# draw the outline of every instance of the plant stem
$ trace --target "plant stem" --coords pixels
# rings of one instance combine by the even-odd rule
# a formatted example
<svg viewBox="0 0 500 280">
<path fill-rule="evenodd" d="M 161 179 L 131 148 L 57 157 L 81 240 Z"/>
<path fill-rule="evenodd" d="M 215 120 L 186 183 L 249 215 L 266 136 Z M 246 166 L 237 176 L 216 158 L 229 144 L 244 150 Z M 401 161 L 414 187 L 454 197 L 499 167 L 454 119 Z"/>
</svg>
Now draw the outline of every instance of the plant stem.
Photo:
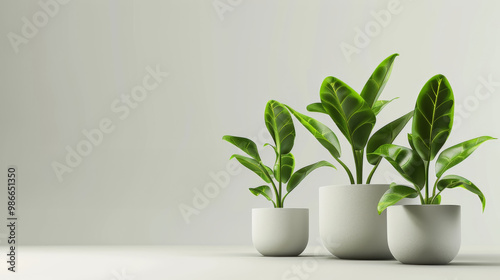
<svg viewBox="0 0 500 280">
<path fill-rule="evenodd" d="M 275 208 L 281 208 L 280 205 L 281 199 L 280 201 L 279 193 L 275 184 L 273 180 L 271 178 L 271 182 L 273 186 L 276 198 L 276 201 Z"/>
<path fill-rule="evenodd" d="M 280 177 L 278 181 L 279 183 L 279 200 L 280 208 L 283 208 L 283 201 L 281 200 L 282 194 L 282 182 L 281 178 L 282 174 L 282 161 L 281 152 L 279 155 L 279 171 Z"/>
<path fill-rule="evenodd" d="M 424 160 L 425 172 L 425 203 L 428 204 L 429 202 L 429 168 L 429 162 Z"/>
<path fill-rule="evenodd" d="M 430 202 L 431 205 L 433 202 L 436 198 L 436 197 L 440 195 L 440 194 L 444 189 L 440 191 L 436 194 L 438 195 L 433 196 L 431 201 Z"/>
<path fill-rule="evenodd" d="M 414 184 L 415 189 L 418 190 L 418 194 L 422 205 L 425 204 L 424 201 L 423 197 L 421 193 L 421 190 Z"/>
<path fill-rule="evenodd" d="M 350 182 L 351 184 L 355 184 L 354 178 L 351 171 L 349 169 L 339 158 L 335 157 L 334 157 L 345 170 L 349 177 Z"/>
<path fill-rule="evenodd" d="M 278 191 L 276 186 L 272 178 L 268 173 L 266 169 L 264 164 L 261 162 L 259 162 L 259 163 L 263 169 L 266 175 L 270 181 L 273 187 L 276 198 L 276 203 L 273 202 L 275 208 L 279 208 L 280 201 L 278 195 Z"/>
<path fill-rule="evenodd" d="M 381 161 L 380 159 L 375 166 L 374 166 L 369 175 L 366 182 L 368 184 L 372 183 L 371 182 L 372 176 L 373 176 L 375 171 L 379 165 Z"/>
<path fill-rule="evenodd" d="M 356 170 L 356 183 L 358 184 L 362 184 L 363 178 L 362 174 L 363 172 L 363 150 L 354 150 L 353 148 L 353 153 L 355 162 Z"/>
<path fill-rule="evenodd" d="M 441 177 L 438 177 L 435 181 L 433 189 L 433 197 L 437 195 L 436 194 L 437 184 Z"/>
<path fill-rule="evenodd" d="M 287 193 L 286 193 L 284 197 L 282 199 L 282 206 L 284 203 L 285 199 L 288 195 L 290 192 L 289 192 Z"/>
</svg>

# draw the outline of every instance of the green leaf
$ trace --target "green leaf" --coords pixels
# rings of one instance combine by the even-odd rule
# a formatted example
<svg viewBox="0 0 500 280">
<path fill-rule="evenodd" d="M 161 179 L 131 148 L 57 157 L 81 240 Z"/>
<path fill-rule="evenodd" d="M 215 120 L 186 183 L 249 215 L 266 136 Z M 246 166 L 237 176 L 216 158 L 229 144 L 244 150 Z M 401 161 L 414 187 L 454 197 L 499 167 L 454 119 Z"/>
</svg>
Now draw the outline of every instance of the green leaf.
<svg viewBox="0 0 500 280">
<path fill-rule="evenodd" d="M 366 83 L 361 93 L 361 97 L 365 100 L 369 107 L 373 107 L 374 103 L 377 101 L 387 82 L 389 78 L 392 71 L 394 59 L 400 54 L 396 53 L 388 57 L 378 65 Z"/>
<path fill-rule="evenodd" d="M 366 147 L 367 157 L 368 162 L 373 165 L 376 165 L 382 158 L 381 156 L 370 154 L 374 152 L 377 148 L 385 144 L 391 144 L 399 134 L 406 125 L 413 115 L 413 111 L 408 113 L 386 125 L 372 135 L 368 142 Z"/>
<path fill-rule="evenodd" d="M 270 176 L 271 178 L 272 170 L 270 174 L 268 168 L 269 167 L 263 167 L 260 163 L 255 160 L 251 158 L 236 154 L 233 154 L 230 159 L 235 158 L 244 166 L 251 170 L 252 171 L 260 177 L 267 183 L 271 182 Z"/>
<path fill-rule="evenodd" d="M 372 109 L 373 113 L 376 115 L 388 104 L 394 100 L 399 98 L 397 97 L 390 100 L 378 100 L 373 104 Z"/>
<path fill-rule="evenodd" d="M 447 170 L 463 161 L 483 143 L 488 140 L 497 139 L 492 137 L 486 136 L 481 137 L 475 138 L 458 144 L 446 149 L 440 153 L 436 162 L 435 169 L 437 177 L 441 177 Z"/>
<path fill-rule="evenodd" d="M 326 77 L 321 85 L 320 94 L 321 100 L 324 108 L 355 150 L 363 150 L 376 121 L 375 116 L 371 109 L 361 96 L 346 84 L 340 80 L 334 77 Z"/>
<path fill-rule="evenodd" d="M 386 191 L 380 200 L 377 207 L 378 213 L 380 214 L 388 207 L 395 204 L 399 201 L 404 198 L 414 198 L 418 196 L 418 191 L 412 188 L 403 185 L 399 185 L 392 183 L 389 190 Z"/>
<path fill-rule="evenodd" d="M 221 138 L 234 145 L 239 148 L 250 156 L 256 160 L 260 162 L 261 160 L 256 144 L 251 140 L 247 138 L 234 136 L 226 135 Z"/>
<path fill-rule="evenodd" d="M 430 201 L 430 205 L 431 204 L 439 205 L 441 202 L 441 195 L 437 195 L 434 199 Z"/>
<path fill-rule="evenodd" d="M 408 140 L 409 144 L 412 149 L 412 150 L 416 151 L 416 150 L 413 144 L 413 138 L 412 134 L 409 133 L 408 136 Z"/>
<path fill-rule="evenodd" d="M 416 152 L 408 148 L 401 146 L 390 144 L 386 144 L 379 147 L 373 154 L 381 156 L 385 158 L 405 179 L 411 182 L 415 185 L 420 189 L 424 188 L 425 180 L 425 170 L 424 165 L 422 160 Z"/>
<path fill-rule="evenodd" d="M 267 172 L 267 174 L 270 176 L 268 177 L 274 178 L 273 170 L 269 167 L 265 165 L 264 166 L 261 162 L 261 166 L 263 166 Z"/>
<path fill-rule="evenodd" d="M 465 189 L 477 195 L 481 201 L 482 205 L 482 211 L 484 212 L 486 202 L 485 198 L 483 194 L 472 182 L 467 179 L 460 176 L 454 175 L 447 175 L 442 179 L 438 182 L 437 187 L 439 191 L 442 191 L 447 188 L 453 188 L 460 187 Z"/>
<path fill-rule="evenodd" d="M 256 196 L 261 195 L 265 197 L 268 200 L 274 203 L 274 202 L 271 198 L 273 194 L 269 186 L 265 185 L 260 186 L 255 188 L 249 188 L 250 192 Z"/>
<path fill-rule="evenodd" d="M 301 181 L 310 173 L 314 170 L 320 167 L 327 166 L 332 167 L 336 170 L 336 167 L 330 163 L 326 161 L 320 161 L 313 164 L 304 167 L 296 171 L 291 177 L 287 185 L 287 191 L 288 193 L 298 186 Z"/>
<path fill-rule="evenodd" d="M 281 183 L 286 183 L 289 179 L 291 175 L 293 172 L 295 165 L 295 161 L 294 156 L 290 153 L 281 156 L 281 169 L 279 163 L 279 159 L 276 163 L 274 169 L 274 175 L 277 180 L 283 182 Z"/>
<path fill-rule="evenodd" d="M 428 162 L 434 159 L 440 149 L 446 141 L 452 129 L 454 109 L 454 98 L 452 89 L 446 77 L 442 75 L 436 75 L 429 80 L 424 86 L 420 92 L 415 107 L 412 128 L 413 144 L 416 150 L 423 160 Z"/>
<path fill-rule="evenodd" d="M 272 137 L 275 143 L 277 151 L 282 154 L 286 154 L 290 152 L 294 144 L 295 135 L 295 131 L 293 123 L 291 116 L 286 108 L 280 103 L 274 100 L 270 100 L 266 105 L 265 114 L 265 120 L 266 126 Z"/>
<path fill-rule="evenodd" d="M 310 112 L 317 112 L 321 113 L 328 114 L 325 110 L 322 104 L 323 103 L 313 103 L 309 105 L 305 108 Z"/>
<path fill-rule="evenodd" d="M 308 116 L 302 114 L 294 110 L 290 106 L 285 105 L 290 111 L 299 121 L 320 143 L 323 146 L 331 153 L 334 158 L 339 158 L 341 154 L 341 149 L 339 141 L 334 132 L 330 130 L 327 126 L 316 120 Z"/>
</svg>

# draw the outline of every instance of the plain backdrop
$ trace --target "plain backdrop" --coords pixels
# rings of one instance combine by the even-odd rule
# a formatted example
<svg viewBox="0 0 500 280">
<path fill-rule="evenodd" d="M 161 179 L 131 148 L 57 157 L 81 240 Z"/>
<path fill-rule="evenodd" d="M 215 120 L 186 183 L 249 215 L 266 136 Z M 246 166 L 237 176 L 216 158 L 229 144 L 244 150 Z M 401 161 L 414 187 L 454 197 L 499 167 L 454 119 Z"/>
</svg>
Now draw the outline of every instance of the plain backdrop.
<svg viewBox="0 0 500 280">
<path fill-rule="evenodd" d="M 27 245 L 97 245 L 154 244 L 181 245 L 251 245 L 251 208 L 272 207 L 264 198 L 253 196 L 247 189 L 261 184 L 260 177 L 227 161 L 237 149 L 221 139 L 225 133 L 253 138 L 261 145 L 270 140 L 264 125 L 264 107 L 269 99 L 279 100 L 304 113 L 306 105 L 319 100 L 319 86 L 326 76 L 336 76 L 359 91 L 378 64 L 390 54 L 399 53 L 392 75 L 380 99 L 398 98 L 378 116 L 376 129 L 413 109 L 415 100 L 422 86 L 435 74 L 445 74 L 453 88 L 457 105 L 455 127 L 445 147 L 482 135 L 500 136 L 500 48 L 499 1 L 283 1 L 211 0 L 190 1 L 116 0 L 112 1 L 84 0 L 63 1 L 45 11 L 41 4 L 52 1 L 0 1 L 0 159 L 2 187 L 0 191 L 0 225 L 4 224 L 6 212 L 6 170 L 8 165 L 18 165 L 18 189 L 19 243 Z M 468 178 L 481 188 L 488 201 L 483 214 L 478 197 L 461 189 L 445 191 L 442 203 L 462 205 L 462 246 L 500 251 L 500 189 L 498 181 L 500 141 L 491 141 L 484 144 L 467 160 L 450 171 Z M 285 206 L 310 208 L 310 245 L 318 244 L 318 190 L 319 186 L 348 183 L 344 171 L 324 168 L 314 172 L 288 197 Z M 296 121 L 297 136 L 294 151 L 298 168 L 322 159 L 334 162 L 327 151 Z M 144 80 L 156 68 L 166 73 L 157 87 L 143 94 L 126 116 L 112 108 L 132 93 L 139 94 Z M 83 132 L 98 129 L 102 120 L 111 122 L 113 129 L 89 149 Z M 401 180 L 388 163 L 383 161 L 372 182 L 383 183 Z M 65 163 L 69 151 L 79 146 L 88 153 L 72 168 Z M 344 161 L 351 166 L 353 162 L 345 138 L 334 128 L 342 144 Z M 266 162 L 273 161 L 273 151 L 268 147 L 260 150 Z M 61 181 L 54 170 L 56 164 L 67 165 Z M 333 122 L 325 116 L 309 113 L 333 128 Z M 405 145 L 409 125 L 395 142 Z M 0 241 L 5 245 L 6 227 L 0 226 Z M 196 197 L 205 190 L 210 194 L 205 200 Z M 183 216 L 181 209 L 190 209 L 191 215 Z"/>
</svg>

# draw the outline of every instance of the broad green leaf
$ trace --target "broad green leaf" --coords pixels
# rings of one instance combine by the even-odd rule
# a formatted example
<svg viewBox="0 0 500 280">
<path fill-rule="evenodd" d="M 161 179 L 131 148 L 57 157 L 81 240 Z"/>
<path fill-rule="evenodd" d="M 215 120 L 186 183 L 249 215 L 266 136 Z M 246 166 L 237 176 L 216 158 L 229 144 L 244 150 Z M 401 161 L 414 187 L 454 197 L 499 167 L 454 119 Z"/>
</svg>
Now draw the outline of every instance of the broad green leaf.
<svg viewBox="0 0 500 280">
<path fill-rule="evenodd" d="M 437 177 L 441 177 L 447 170 L 463 161 L 473 152 L 477 149 L 477 147 L 486 141 L 496 139 L 492 137 L 486 136 L 475 138 L 458 144 L 446 149 L 440 153 L 436 162 L 435 169 Z"/>
<path fill-rule="evenodd" d="M 270 183 L 271 181 L 270 177 L 272 173 L 272 170 L 270 174 L 269 171 L 271 171 L 264 167 L 255 160 L 251 158 L 236 154 L 233 154 L 230 159 L 235 158 L 244 166 L 251 170 L 252 171 L 260 177 L 267 183 Z"/>
<path fill-rule="evenodd" d="M 447 139 L 452 129 L 454 109 L 454 98 L 452 89 L 446 77 L 442 75 L 436 75 L 429 80 L 423 87 L 418 96 L 414 112 L 412 128 L 413 144 L 418 153 L 424 161 L 432 161 Z"/>
<path fill-rule="evenodd" d="M 383 157 L 407 180 L 411 182 L 415 185 L 420 189 L 424 188 L 425 180 L 425 172 L 424 165 L 422 160 L 416 152 L 408 148 L 401 146 L 390 144 L 386 144 L 379 147 L 373 154 L 378 155 Z"/>
<path fill-rule="evenodd" d="M 268 177 L 274 178 L 274 174 L 272 169 L 269 167 L 265 165 L 264 166 L 261 162 L 261 166 L 263 166 L 267 172 L 267 174 L 270 176 Z"/>
<path fill-rule="evenodd" d="M 327 126 L 316 120 L 312 118 L 302 114 L 294 110 L 290 107 L 285 105 L 290 111 L 305 128 L 310 131 L 317 140 L 331 153 L 334 158 L 339 158 L 341 154 L 341 149 L 340 144 L 334 132 L 330 130 Z"/>
<path fill-rule="evenodd" d="M 247 138 L 234 136 L 226 135 L 221 138 L 234 145 L 239 148 L 250 156 L 256 160 L 260 162 L 261 160 L 256 144 L 251 140 Z"/>
<path fill-rule="evenodd" d="M 289 179 L 291 175 L 293 172 L 295 165 L 295 161 L 294 156 L 290 153 L 282 155 L 281 156 L 281 169 L 280 166 L 279 159 L 276 163 L 274 169 L 274 175 L 277 180 L 283 182 L 281 183 L 286 183 Z"/>
<path fill-rule="evenodd" d="M 393 67 L 393 63 L 395 59 L 399 54 L 396 53 L 388 57 L 378 65 L 366 83 L 364 87 L 361 92 L 361 97 L 367 102 L 368 106 L 372 108 L 374 104 L 378 99 L 386 84 L 390 76 Z"/>
<path fill-rule="evenodd" d="M 371 109 L 361 96 L 346 84 L 340 80 L 334 77 L 326 77 L 321 85 L 320 94 L 321 100 L 324 108 L 355 150 L 363 150 L 367 142 L 369 136 L 376 122 L 375 116 Z"/>
<path fill-rule="evenodd" d="M 305 108 L 310 112 L 317 112 L 321 113 L 328 114 L 325 110 L 322 104 L 323 103 L 313 103 L 309 105 Z"/>
<path fill-rule="evenodd" d="M 280 103 L 274 100 L 270 100 L 266 105 L 265 114 L 265 120 L 266 126 L 272 137 L 275 143 L 277 151 L 282 154 L 286 154 L 290 152 L 294 144 L 295 134 L 295 130 L 293 124 L 292 118 L 287 109 Z"/>
<path fill-rule="evenodd" d="M 320 161 L 313 164 L 304 167 L 296 171 L 291 177 L 287 185 L 287 191 L 288 193 L 298 186 L 301 181 L 310 173 L 314 170 L 320 167 L 327 166 L 332 167 L 336 170 L 336 167 L 330 163 L 326 161 Z"/>
<path fill-rule="evenodd" d="M 395 204 L 399 201 L 404 198 L 414 198 L 418 196 L 418 191 L 412 188 L 403 185 L 399 185 L 392 183 L 389 190 L 386 191 L 380 200 L 377 207 L 378 213 L 380 214 L 388 207 Z"/>
<path fill-rule="evenodd" d="M 264 196 L 267 200 L 272 201 L 271 197 L 272 197 L 273 194 L 272 191 L 269 186 L 265 185 L 260 186 L 255 188 L 249 188 L 250 191 L 256 196 L 260 195 Z"/>
<path fill-rule="evenodd" d="M 465 189 L 477 195 L 481 201 L 482 205 L 482 209 L 484 213 L 484 211 L 486 202 L 485 198 L 483 194 L 472 182 L 467 179 L 460 176 L 454 175 L 447 175 L 438 182 L 437 187 L 439 191 L 441 191 L 447 188 L 453 188 L 460 187 Z"/>
<path fill-rule="evenodd" d="M 397 97 L 390 100 L 378 100 L 373 104 L 372 109 L 373 113 L 376 115 L 388 104 L 394 100 L 399 98 Z"/>
<path fill-rule="evenodd" d="M 392 143 L 406 125 L 413 115 L 413 111 L 408 113 L 386 125 L 372 135 L 368 142 L 366 147 L 367 157 L 368 162 L 373 165 L 376 165 L 382 158 L 381 156 L 370 154 L 374 152 L 377 148 L 385 144 L 392 144 Z"/>
<path fill-rule="evenodd" d="M 413 144 L 413 138 L 412 134 L 409 133 L 408 136 L 408 140 L 409 144 L 412 149 L 412 150 L 416 151 L 416 150 Z"/>
<path fill-rule="evenodd" d="M 431 204 L 439 205 L 441 202 L 441 195 L 437 195 L 434 199 L 435 200 L 431 200 L 430 203 Z"/>
</svg>

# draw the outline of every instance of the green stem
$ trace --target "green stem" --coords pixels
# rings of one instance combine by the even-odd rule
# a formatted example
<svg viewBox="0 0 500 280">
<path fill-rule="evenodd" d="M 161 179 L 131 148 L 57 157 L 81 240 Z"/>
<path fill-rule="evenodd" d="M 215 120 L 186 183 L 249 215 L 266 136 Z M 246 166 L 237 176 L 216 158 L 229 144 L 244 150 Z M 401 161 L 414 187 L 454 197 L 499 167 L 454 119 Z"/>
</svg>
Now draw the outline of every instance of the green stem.
<svg viewBox="0 0 500 280">
<path fill-rule="evenodd" d="M 268 173 L 266 167 L 265 169 L 265 165 L 261 162 L 259 162 L 259 163 L 263 169 L 266 175 L 270 181 L 273 187 L 276 198 L 276 203 L 273 202 L 275 208 L 279 208 L 279 200 L 280 202 L 278 195 L 278 191 L 276 186 L 272 178 Z"/>
<path fill-rule="evenodd" d="M 276 201 L 275 208 L 281 208 L 280 205 L 280 200 L 279 193 L 275 184 L 273 180 L 271 178 L 271 183 L 272 183 L 276 198 Z"/>
<path fill-rule="evenodd" d="M 282 161 L 281 152 L 279 155 L 279 165 L 280 173 L 279 171 L 280 177 L 278 181 L 279 183 L 279 202 L 280 208 L 283 208 L 283 202 L 281 198 L 282 196 L 282 183 L 281 179 L 282 173 Z"/>
<path fill-rule="evenodd" d="M 419 186 L 414 185 L 415 189 L 418 190 L 418 194 L 422 205 L 425 204 L 424 201 L 423 197 L 421 193 L 421 190 L 417 187 Z"/>
<path fill-rule="evenodd" d="M 339 158 L 335 157 L 334 157 L 345 170 L 349 177 L 350 181 L 351 184 L 355 184 L 354 178 L 351 171 L 349 169 Z"/>
<path fill-rule="evenodd" d="M 437 184 L 441 177 L 438 177 L 435 181 L 435 183 L 433 189 L 433 197 L 437 196 L 436 195 Z"/>
<path fill-rule="evenodd" d="M 440 191 L 436 194 L 438 195 L 433 196 L 431 201 L 430 204 L 432 204 L 436 198 L 436 197 L 440 195 L 440 194 L 444 189 Z"/>
<path fill-rule="evenodd" d="M 353 154 L 355 162 L 356 170 L 356 178 L 357 176 L 356 183 L 358 184 L 362 184 L 363 178 L 362 174 L 363 172 L 363 150 L 354 150 L 353 148 Z"/>
<path fill-rule="evenodd" d="M 429 200 L 429 166 L 430 165 L 428 161 L 424 161 L 425 171 L 425 203 L 428 204 Z"/>
<path fill-rule="evenodd" d="M 380 159 L 375 166 L 374 166 L 369 175 L 366 182 L 368 184 L 372 183 L 371 182 L 372 176 L 373 176 L 375 171 L 378 167 L 381 161 Z"/>
<path fill-rule="evenodd" d="M 284 204 L 285 199 L 288 195 L 290 192 L 287 192 L 283 198 L 282 199 L 282 203 Z"/>
</svg>

